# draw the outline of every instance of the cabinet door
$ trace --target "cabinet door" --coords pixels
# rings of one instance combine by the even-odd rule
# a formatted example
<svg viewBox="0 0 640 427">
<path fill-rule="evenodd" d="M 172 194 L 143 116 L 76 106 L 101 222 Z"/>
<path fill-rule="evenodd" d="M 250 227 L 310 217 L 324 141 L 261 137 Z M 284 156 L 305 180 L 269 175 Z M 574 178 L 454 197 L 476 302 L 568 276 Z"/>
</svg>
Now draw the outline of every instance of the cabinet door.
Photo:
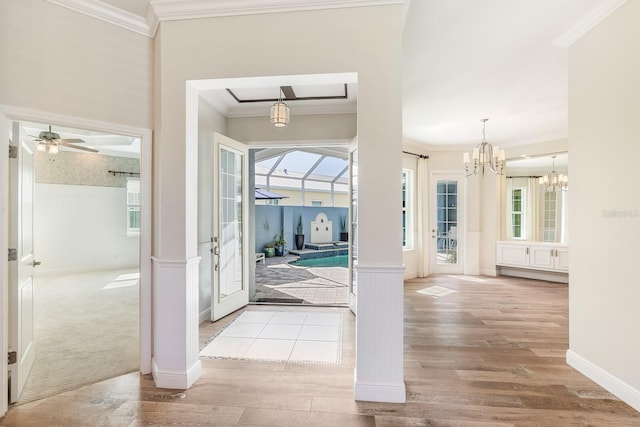
<svg viewBox="0 0 640 427">
<path fill-rule="evenodd" d="M 525 245 L 502 243 L 498 243 L 496 247 L 497 252 L 496 257 L 496 263 L 499 265 L 529 267 L 529 246 Z"/>
<path fill-rule="evenodd" d="M 530 256 L 529 261 L 532 268 L 551 270 L 555 269 L 555 248 L 544 246 L 530 245 Z"/>
<path fill-rule="evenodd" d="M 561 271 L 569 271 L 569 249 L 565 247 L 565 248 L 555 248 L 556 253 L 555 262 L 555 269 Z"/>
</svg>

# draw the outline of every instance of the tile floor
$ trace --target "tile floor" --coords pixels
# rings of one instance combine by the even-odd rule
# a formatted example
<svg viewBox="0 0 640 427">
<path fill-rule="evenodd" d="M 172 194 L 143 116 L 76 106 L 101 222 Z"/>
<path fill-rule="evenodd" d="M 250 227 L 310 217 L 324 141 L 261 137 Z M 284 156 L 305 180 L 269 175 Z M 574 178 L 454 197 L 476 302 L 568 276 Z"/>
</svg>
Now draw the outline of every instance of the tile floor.
<svg viewBox="0 0 640 427">
<path fill-rule="evenodd" d="M 341 364 L 342 313 L 320 312 L 312 313 L 298 311 L 294 312 L 284 311 L 245 311 L 216 336 L 199 354 L 204 357 L 268 361 L 280 361 L 294 363 Z"/>
<path fill-rule="evenodd" d="M 348 269 L 341 267 L 299 267 L 293 266 L 289 262 L 297 258 L 293 256 L 268 258 L 265 263 L 260 262 L 256 264 L 256 294 L 252 301 L 273 300 L 270 302 L 283 302 L 290 300 L 295 303 L 330 306 L 345 306 L 349 303 L 348 276 Z"/>
</svg>

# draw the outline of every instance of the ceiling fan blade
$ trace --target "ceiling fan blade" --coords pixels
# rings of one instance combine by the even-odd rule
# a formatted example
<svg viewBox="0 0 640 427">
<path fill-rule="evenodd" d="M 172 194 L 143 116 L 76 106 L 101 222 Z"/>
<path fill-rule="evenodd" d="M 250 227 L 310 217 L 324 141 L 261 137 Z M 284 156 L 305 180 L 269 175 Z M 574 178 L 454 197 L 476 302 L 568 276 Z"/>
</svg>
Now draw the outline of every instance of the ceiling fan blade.
<svg viewBox="0 0 640 427">
<path fill-rule="evenodd" d="M 58 142 L 58 145 L 75 149 L 94 153 L 98 153 L 99 151 L 95 149 L 87 147 L 76 146 L 72 144 L 69 144 L 65 142 Z"/>
<path fill-rule="evenodd" d="M 58 143 L 83 143 L 86 141 L 79 139 L 60 139 L 59 138 Z"/>
</svg>

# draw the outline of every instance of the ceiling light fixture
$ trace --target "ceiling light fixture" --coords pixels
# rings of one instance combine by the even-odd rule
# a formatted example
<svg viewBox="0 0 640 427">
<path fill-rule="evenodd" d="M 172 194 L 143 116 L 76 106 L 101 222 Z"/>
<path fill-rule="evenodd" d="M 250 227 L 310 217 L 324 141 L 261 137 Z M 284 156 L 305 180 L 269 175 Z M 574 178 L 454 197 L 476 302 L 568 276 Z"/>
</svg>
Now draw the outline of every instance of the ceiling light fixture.
<svg viewBox="0 0 640 427">
<path fill-rule="evenodd" d="M 37 146 L 36 148 L 38 152 L 44 152 L 50 154 L 56 154 L 59 152 L 59 148 L 57 144 L 53 142 L 50 142 L 40 141 Z"/>
<path fill-rule="evenodd" d="M 270 114 L 271 122 L 275 127 L 284 127 L 289 123 L 290 119 L 290 110 L 288 106 L 282 101 L 282 87 L 280 87 L 279 97 L 277 102 L 272 105 Z"/>
<path fill-rule="evenodd" d="M 487 142 L 485 136 L 486 122 L 490 119 L 480 119 L 483 124 L 482 138 L 482 142 L 472 151 L 471 158 L 469 153 L 464 153 L 463 160 L 465 167 L 466 176 L 480 173 L 484 175 L 485 168 L 489 168 L 494 173 L 501 176 L 504 172 L 505 158 L 505 152 Z M 473 168 L 471 168 L 471 164 L 470 159 L 473 164 Z"/>
<path fill-rule="evenodd" d="M 545 192 L 567 191 L 568 187 L 568 176 L 562 174 L 558 174 L 555 170 L 555 160 L 556 156 L 552 156 L 552 171 L 545 175 L 540 177 L 539 180 L 540 189 Z"/>
</svg>

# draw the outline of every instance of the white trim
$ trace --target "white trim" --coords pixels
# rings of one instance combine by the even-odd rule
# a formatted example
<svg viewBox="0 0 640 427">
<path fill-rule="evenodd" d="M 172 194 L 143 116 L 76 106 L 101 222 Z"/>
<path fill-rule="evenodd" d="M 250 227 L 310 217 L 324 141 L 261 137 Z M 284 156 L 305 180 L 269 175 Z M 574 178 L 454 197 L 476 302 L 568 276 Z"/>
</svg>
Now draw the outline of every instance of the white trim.
<svg viewBox="0 0 640 427">
<path fill-rule="evenodd" d="M 220 0 L 213 2 L 209 0 L 151 0 L 150 5 L 160 21 L 166 21 L 199 18 L 205 18 L 272 13 L 293 12 L 329 9 L 391 5 L 403 5 L 405 0 L 271 0 L 267 2 L 263 0 Z"/>
<path fill-rule="evenodd" d="M 202 367 L 200 359 L 196 360 L 194 364 L 185 371 L 172 371 L 159 369 L 154 358 L 153 363 L 153 377 L 157 388 L 162 388 L 184 390 L 188 389 L 202 374 Z"/>
<path fill-rule="evenodd" d="M 396 266 L 398 265 L 389 265 L 385 266 L 381 265 L 369 265 L 359 264 L 354 267 L 359 273 L 372 273 L 379 274 L 383 273 L 400 274 L 404 275 L 405 267 L 404 265 Z"/>
<path fill-rule="evenodd" d="M 610 392 L 635 409 L 640 412 L 640 390 L 638 390 L 606 371 L 569 349 L 566 353 L 566 360 L 567 364 Z"/>
<path fill-rule="evenodd" d="M 141 141 L 140 156 L 141 202 L 140 265 L 140 372 L 146 374 L 151 373 L 152 337 L 151 286 L 152 288 L 151 271 L 152 202 L 152 131 L 149 129 L 117 124 L 89 119 L 0 104 L 0 123 L 6 123 L 5 118 L 11 120 L 43 122 L 63 126 L 73 127 L 96 131 L 139 137 Z M 3 198 L 0 202 L 0 210 L 5 211 L 8 207 L 8 195 L 2 193 L 8 190 L 8 178 L 0 176 L 0 194 Z M 0 268 L 0 282 L 6 289 L 5 278 L 6 269 Z M 9 245 L 4 239 L 0 241 L 0 251 L 5 254 Z M 1 156 L 0 165 L 3 171 L 8 170 L 4 166 L 5 156 Z M 5 301 L 0 301 L 2 305 L 2 313 L 6 312 Z M 8 326 L 8 322 L 2 321 L 2 330 Z M 6 131 L 0 127 L 3 135 L 8 135 L 8 130 Z M 0 403 L 0 413 L 2 408 L 2 403 Z M 0 399 L 3 397 L 0 391 Z"/>
<path fill-rule="evenodd" d="M 480 271 L 480 275 L 482 275 L 496 277 L 498 276 L 496 268 L 481 268 Z"/>
<path fill-rule="evenodd" d="M 157 26 L 157 18 L 148 22 L 150 15 L 148 9 L 147 14 L 147 19 L 98 0 L 45 0 L 48 2 L 80 13 L 126 29 L 148 37 L 153 37 Z"/>
<path fill-rule="evenodd" d="M 211 319 L 211 307 L 209 307 L 205 309 L 206 310 L 200 312 L 199 317 L 199 322 L 200 324 L 206 321 L 210 321 Z"/>
<path fill-rule="evenodd" d="M 406 390 L 404 382 L 397 384 L 382 384 L 360 383 L 356 382 L 354 388 L 354 399 L 357 401 L 384 402 L 395 403 L 406 403 Z M 354 369 L 354 378 L 357 378 L 357 373 Z"/>
<path fill-rule="evenodd" d="M 606 0 L 597 6 L 585 16 L 575 25 L 553 42 L 553 45 L 562 48 L 567 48 L 569 47 L 601 22 L 620 7 L 625 4 L 627 0 Z"/>
<path fill-rule="evenodd" d="M 8 215 L 9 205 L 8 201 L 9 185 L 9 159 L 7 153 L 9 144 L 8 139 L 9 131 L 8 126 L 9 122 L 4 114 L 0 114 L 0 135 L 4 136 L 0 141 L 0 152 L 4 153 L 0 157 L 0 253 L 6 254 L 9 246 L 7 229 L 9 229 L 8 220 Z M 0 258 L 0 354 L 5 356 L 8 352 L 8 327 L 9 323 L 8 314 L 9 303 L 8 300 L 8 261 L 6 255 Z M 4 416 L 8 408 L 8 362 L 6 357 L 1 357 L 0 370 L 0 409 L 0 417 Z"/>
</svg>

